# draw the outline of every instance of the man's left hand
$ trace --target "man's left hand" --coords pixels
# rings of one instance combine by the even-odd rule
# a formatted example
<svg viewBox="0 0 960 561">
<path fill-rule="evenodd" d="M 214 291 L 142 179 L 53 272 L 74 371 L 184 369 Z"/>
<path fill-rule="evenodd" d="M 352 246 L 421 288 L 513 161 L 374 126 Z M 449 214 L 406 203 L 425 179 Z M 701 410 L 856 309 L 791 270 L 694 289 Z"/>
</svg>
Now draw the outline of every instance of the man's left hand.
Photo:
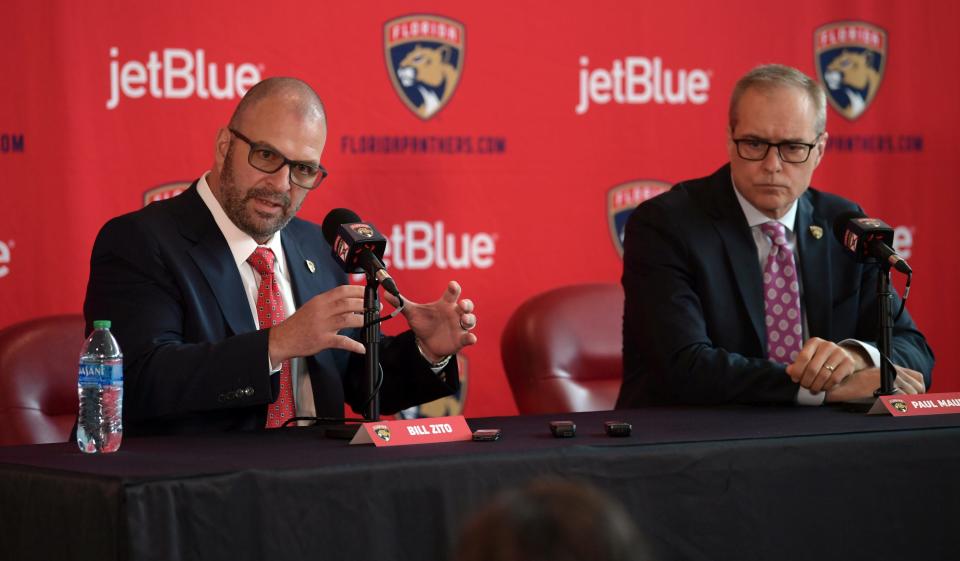
<svg viewBox="0 0 960 561">
<path fill-rule="evenodd" d="M 470 332 L 477 324 L 473 302 L 468 299 L 459 300 L 462 287 L 455 281 L 451 281 L 442 296 L 436 301 L 425 304 L 419 304 L 405 298 L 405 306 L 402 312 L 406 318 L 418 341 L 421 350 L 430 362 L 438 362 L 447 356 L 455 354 L 463 347 L 477 343 L 477 336 Z M 394 306 L 399 304 L 393 296 L 387 293 L 383 296 Z"/>
<path fill-rule="evenodd" d="M 792 364 L 787 366 L 786 371 L 794 382 L 814 393 L 831 390 L 836 385 L 852 374 L 866 367 L 865 359 L 854 350 L 817 337 L 808 339 Z"/>
</svg>

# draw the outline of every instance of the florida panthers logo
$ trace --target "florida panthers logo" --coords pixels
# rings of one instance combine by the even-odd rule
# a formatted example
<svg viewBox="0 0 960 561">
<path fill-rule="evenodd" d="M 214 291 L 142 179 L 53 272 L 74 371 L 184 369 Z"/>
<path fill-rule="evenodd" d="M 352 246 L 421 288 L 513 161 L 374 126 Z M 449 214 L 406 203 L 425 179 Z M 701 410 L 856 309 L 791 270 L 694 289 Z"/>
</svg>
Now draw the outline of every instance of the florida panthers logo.
<svg viewBox="0 0 960 561">
<path fill-rule="evenodd" d="M 376 425 L 372 427 L 375 435 L 387 443 L 391 438 L 391 432 L 388 426 L 384 425 Z"/>
<path fill-rule="evenodd" d="M 411 15 L 388 21 L 384 27 L 384 39 L 386 63 L 393 84 L 400 97 L 411 111 L 424 120 L 430 119 L 449 102 L 458 84 L 463 67 L 465 40 L 463 25 L 451 19 L 434 15 Z"/>
<path fill-rule="evenodd" d="M 610 189 L 607 194 L 607 210 L 608 222 L 613 243 L 619 254 L 623 256 L 623 243 L 625 226 L 630 215 L 639 204 L 668 190 L 671 186 L 665 182 L 654 180 L 634 180 L 616 186 Z"/>
<path fill-rule="evenodd" d="M 886 61 L 887 35 L 885 31 L 871 24 L 863 22 L 838 22 L 823 26 L 816 30 L 814 39 L 817 74 L 826 86 L 829 102 L 841 115 L 851 120 L 857 119 L 875 98 L 881 82 Z"/>
<path fill-rule="evenodd" d="M 143 198 L 143 205 L 146 206 L 153 202 L 170 198 L 178 195 L 187 189 L 192 184 L 189 182 L 171 182 L 150 189 L 145 192 Z"/>
</svg>

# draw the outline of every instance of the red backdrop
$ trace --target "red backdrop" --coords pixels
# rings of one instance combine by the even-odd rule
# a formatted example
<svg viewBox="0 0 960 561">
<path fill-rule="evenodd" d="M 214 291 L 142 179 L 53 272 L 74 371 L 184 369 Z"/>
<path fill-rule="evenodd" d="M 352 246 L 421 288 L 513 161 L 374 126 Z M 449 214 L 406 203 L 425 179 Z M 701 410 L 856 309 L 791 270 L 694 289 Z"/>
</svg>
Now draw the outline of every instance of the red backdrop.
<svg viewBox="0 0 960 561">
<path fill-rule="evenodd" d="M 854 199 L 898 229 L 897 245 L 917 271 L 909 308 L 937 352 L 934 391 L 959 390 L 956 276 L 948 218 L 960 205 L 953 169 L 958 153 L 958 6 L 953 2 L 905 3 L 811 1 L 795 6 L 766 2 L 596 2 L 588 4 L 533 2 L 192 2 L 170 1 L 145 7 L 133 2 L 11 1 L 2 10 L 0 60 L 0 170 L 4 194 L 0 222 L 0 327 L 38 315 L 81 311 L 93 238 L 107 218 L 142 207 L 146 192 L 171 183 L 191 181 L 211 165 L 215 131 L 227 121 L 240 91 L 261 77 L 290 74 L 308 80 L 326 100 L 331 134 L 322 160 L 332 174 L 321 190 L 310 195 L 300 215 L 318 221 L 334 206 L 350 207 L 392 237 L 391 269 L 408 296 L 418 301 L 437 297 L 447 279 L 458 279 L 478 306 L 480 343 L 468 351 L 467 415 L 513 414 L 516 410 L 500 363 L 499 336 L 510 313 L 530 295 L 561 284 L 619 280 L 622 263 L 608 225 L 608 191 L 633 179 L 672 182 L 708 174 L 725 162 L 726 107 L 731 86 L 747 69 L 764 62 L 781 62 L 817 74 L 815 30 L 835 22 L 856 22 L 847 28 L 880 30 L 887 35 L 871 45 L 882 60 L 880 86 L 852 119 L 830 107 L 827 127 L 834 140 L 814 179 L 816 186 Z M 401 56 L 407 39 L 435 49 L 456 81 L 429 116 L 414 112 L 420 98 L 407 96 L 390 54 Z M 417 23 L 385 36 L 385 24 L 400 17 L 422 14 Z M 438 253 L 435 238 L 452 239 L 453 256 Z M 584 107 L 581 91 L 583 75 L 592 101 Z"/>
</svg>

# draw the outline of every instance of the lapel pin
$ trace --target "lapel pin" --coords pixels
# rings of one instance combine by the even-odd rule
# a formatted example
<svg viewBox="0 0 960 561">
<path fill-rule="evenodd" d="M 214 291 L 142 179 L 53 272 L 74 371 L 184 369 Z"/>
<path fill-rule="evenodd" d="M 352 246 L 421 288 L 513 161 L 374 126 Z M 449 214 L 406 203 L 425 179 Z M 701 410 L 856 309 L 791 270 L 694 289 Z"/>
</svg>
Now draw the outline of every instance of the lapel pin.
<svg viewBox="0 0 960 561">
<path fill-rule="evenodd" d="M 810 225 L 809 229 L 813 237 L 818 240 L 822 238 L 823 234 L 823 230 L 820 226 L 814 225 Z"/>
<path fill-rule="evenodd" d="M 311 274 L 316 272 L 316 267 L 313 261 L 309 260 L 305 260 L 305 263 L 307 268 Z"/>
</svg>

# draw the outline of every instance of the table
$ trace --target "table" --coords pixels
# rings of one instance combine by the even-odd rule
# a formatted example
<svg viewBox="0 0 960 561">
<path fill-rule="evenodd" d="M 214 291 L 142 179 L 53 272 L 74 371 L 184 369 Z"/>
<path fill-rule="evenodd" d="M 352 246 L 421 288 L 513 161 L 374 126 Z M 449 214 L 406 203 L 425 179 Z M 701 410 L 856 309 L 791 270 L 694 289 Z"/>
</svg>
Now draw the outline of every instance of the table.
<svg viewBox="0 0 960 561">
<path fill-rule="evenodd" d="M 378 449 L 324 438 L 318 428 L 182 437 L 128 438 L 116 455 L 83 456 L 72 443 L 0 448 L 0 559 L 198 560 L 375 559 L 444 560 L 467 516 L 501 489 L 549 475 L 586 480 L 623 502 L 661 560 L 950 559 L 960 559 L 960 543 L 953 538 L 960 522 L 960 415 L 910 418 L 874 417 L 826 407 L 727 407 L 723 408 L 655 408 L 626 411 L 471 419 L 471 428 L 502 428 L 504 437 L 498 442 L 464 442 Z M 572 419 L 579 426 L 575 439 L 554 439 L 548 432 L 549 420 Z M 622 419 L 633 423 L 633 437 L 617 439 L 603 435 L 603 420 Z"/>
</svg>

